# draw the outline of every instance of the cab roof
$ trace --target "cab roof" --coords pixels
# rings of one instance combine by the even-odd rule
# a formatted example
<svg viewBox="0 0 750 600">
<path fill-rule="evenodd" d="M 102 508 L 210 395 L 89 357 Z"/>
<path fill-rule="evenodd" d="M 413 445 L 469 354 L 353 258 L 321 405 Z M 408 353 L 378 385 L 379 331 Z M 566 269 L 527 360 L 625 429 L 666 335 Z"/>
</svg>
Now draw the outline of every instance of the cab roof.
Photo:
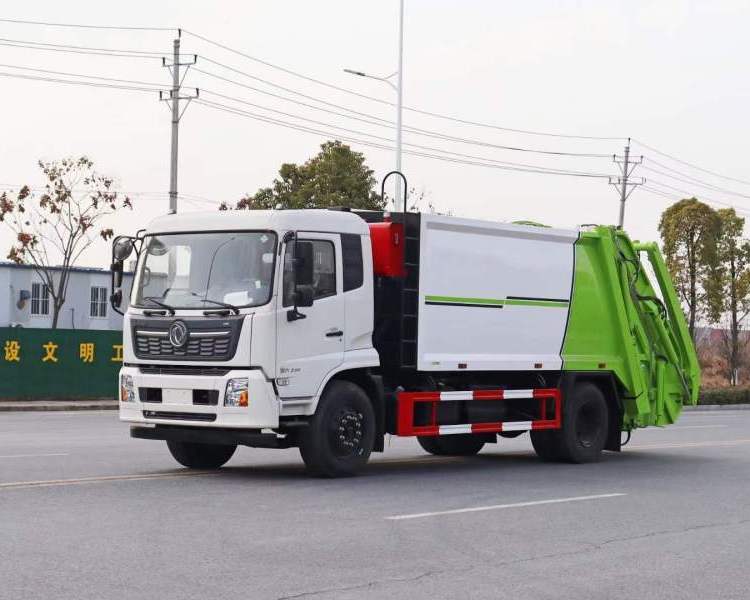
<svg viewBox="0 0 750 600">
<path fill-rule="evenodd" d="M 167 215 L 155 218 L 147 227 L 146 234 L 208 231 L 269 230 L 278 232 L 291 231 L 311 231 L 329 233 L 350 233 L 369 236 L 369 228 L 363 219 L 352 212 L 321 209 L 304 209 L 302 210 L 239 210 L 191 212 Z"/>
</svg>

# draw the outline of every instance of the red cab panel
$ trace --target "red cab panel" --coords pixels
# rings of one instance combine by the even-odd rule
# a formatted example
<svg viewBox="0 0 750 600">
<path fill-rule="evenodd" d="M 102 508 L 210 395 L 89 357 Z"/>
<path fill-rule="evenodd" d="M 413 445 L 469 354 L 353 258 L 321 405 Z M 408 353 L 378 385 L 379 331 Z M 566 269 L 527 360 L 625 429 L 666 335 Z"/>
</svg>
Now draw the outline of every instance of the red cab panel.
<svg viewBox="0 0 750 600">
<path fill-rule="evenodd" d="M 403 224 L 389 222 L 369 223 L 372 248 L 374 275 L 388 277 L 401 277 L 405 276 L 404 263 L 404 253 Z"/>
</svg>

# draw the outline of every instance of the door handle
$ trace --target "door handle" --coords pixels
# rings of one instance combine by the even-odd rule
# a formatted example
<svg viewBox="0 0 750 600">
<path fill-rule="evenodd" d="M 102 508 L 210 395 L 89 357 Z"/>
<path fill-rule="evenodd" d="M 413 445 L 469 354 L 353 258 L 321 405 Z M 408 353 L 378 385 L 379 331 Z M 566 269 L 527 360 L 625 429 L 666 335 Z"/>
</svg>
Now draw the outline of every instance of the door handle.
<svg viewBox="0 0 750 600">
<path fill-rule="evenodd" d="M 325 336 L 328 337 L 342 337 L 343 335 L 343 331 L 335 329 L 330 331 L 326 332 Z"/>
</svg>

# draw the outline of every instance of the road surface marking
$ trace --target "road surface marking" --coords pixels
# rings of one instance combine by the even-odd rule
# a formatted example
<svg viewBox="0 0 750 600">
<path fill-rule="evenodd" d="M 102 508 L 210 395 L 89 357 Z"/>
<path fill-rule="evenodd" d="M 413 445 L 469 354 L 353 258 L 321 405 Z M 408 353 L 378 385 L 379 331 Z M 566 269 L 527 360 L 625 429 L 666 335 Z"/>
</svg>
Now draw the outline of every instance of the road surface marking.
<svg viewBox="0 0 750 600">
<path fill-rule="evenodd" d="M 38 454 L 28 454 L 6 455 L 0 455 L 0 459 L 26 458 L 37 457 L 46 457 L 67 456 L 70 454 L 66 453 L 40 453 Z"/>
<path fill-rule="evenodd" d="M 610 498 L 625 496 L 625 493 L 611 493 L 605 494 L 572 497 L 504 504 L 474 507 L 431 512 L 389 516 L 385 517 L 386 520 L 405 520 L 447 515 L 459 514 L 504 509 L 554 504 Z"/>
<path fill-rule="evenodd" d="M 673 448 L 677 449 L 682 448 L 705 447 L 720 447 L 750 444 L 750 439 L 736 439 L 734 440 L 702 441 L 697 442 L 677 443 L 652 444 L 634 445 L 632 449 L 641 449 L 645 450 L 654 449 L 669 449 Z"/>
<path fill-rule="evenodd" d="M 120 475 L 93 477 L 89 477 L 74 479 L 52 480 L 27 481 L 0 483 L 0 490 L 8 489 L 64 486 L 119 481 L 133 481 L 153 479 L 161 479 L 213 475 L 217 475 L 218 471 L 190 471 L 188 472 L 160 473 L 152 473 L 128 475 Z"/>
</svg>

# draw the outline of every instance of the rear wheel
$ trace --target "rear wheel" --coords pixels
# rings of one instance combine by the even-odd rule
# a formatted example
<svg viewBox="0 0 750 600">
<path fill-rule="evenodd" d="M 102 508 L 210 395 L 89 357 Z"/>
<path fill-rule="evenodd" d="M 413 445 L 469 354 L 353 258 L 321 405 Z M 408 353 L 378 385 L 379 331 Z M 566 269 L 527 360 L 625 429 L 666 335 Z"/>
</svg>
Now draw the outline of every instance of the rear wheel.
<svg viewBox="0 0 750 600">
<path fill-rule="evenodd" d="M 485 443 L 481 438 L 471 434 L 455 434 L 457 435 L 439 436 L 418 436 L 417 439 L 421 447 L 427 452 L 434 455 L 443 456 L 469 456 L 477 454 L 483 447 Z"/>
<path fill-rule="evenodd" d="M 562 428 L 558 430 L 547 430 L 531 431 L 531 442 L 538 456 L 544 460 L 551 460 L 578 463 L 593 462 L 599 460 L 607 439 L 609 419 L 609 410 L 605 397 L 597 386 L 588 382 L 583 382 L 574 387 L 571 397 L 564 402 Z"/>
<path fill-rule="evenodd" d="M 376 424 L 374 410 L 366 393 L 356 384 L 346 381 L 334 381 L 328 386 L 321 399 L 316 412 L 300 438 L 300 453 L 309 472 L 314 475 L 325 477 L 353 476 L 367 463 L 374 444 Z"/>
<path fill-rule="evenodd" d="M 188 468 L 201 469 L 217 469 L 224 465 L 232 456 L 236 449 L 236 445 L 222 445 L 195 443 L 176 441 L 167 441 L 167 445 L 170 452 L 177 462 Z"/>
</svg>

